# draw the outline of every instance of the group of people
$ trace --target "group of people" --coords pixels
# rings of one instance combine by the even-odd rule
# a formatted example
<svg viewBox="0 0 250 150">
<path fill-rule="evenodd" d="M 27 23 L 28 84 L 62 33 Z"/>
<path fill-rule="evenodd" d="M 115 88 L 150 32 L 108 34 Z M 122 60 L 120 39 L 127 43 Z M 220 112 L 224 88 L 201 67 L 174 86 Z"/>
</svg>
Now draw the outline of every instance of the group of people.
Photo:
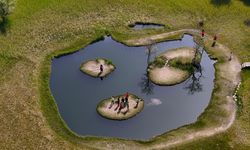
<svg viewBox="0 0 250 150">
<path fill-rule="evenodd" d="M 216 44 L 217 39 L 217 35 L 214 35 L 213 39 L 213 43 L 212 43 L 211 47 L 214 47 Z M 202 29 L 201 34 L 202 40 L 205 36 L 205 31 L 206 30 Z"/>
<path fill-rule="evenodd" d="M 211 47 L 215 47 L 217 40 L 218 36 L 217 38 L 217 35 L 214 35 L 213 39 L 213 43 L 212 43 Z M 201 34 L 202 40 L 205 36 L 205 31 L 206 30 L 202 29 Z M 233 56 L 232 52 L 231 52 L 228 60 L 231 61 L 232 60 L 232 56 Z M 203 27 L 203 22 L 202 25 Z"/>
<path fill-rule="evenodd" d="M 120 113 L 122 109 L 127 108 L 126 111 L 123 112 L 124 116 L 129 110 L 129 102 L 128 100 L 129 96 L 128 91 L 124 96 L 116 98 L 118 99 L 116 101 L 114 97 L 111 97 L 111 102 L 109 108 L 110 110 L 115 104 L 116 106 L 114 110 L 115 112 L 116 110 L 118 115 Z M 137 108 L 140 100 L 139 99 L 135 102 L 137 103 L 135 107 L 133 108 Z"/>
</svg>

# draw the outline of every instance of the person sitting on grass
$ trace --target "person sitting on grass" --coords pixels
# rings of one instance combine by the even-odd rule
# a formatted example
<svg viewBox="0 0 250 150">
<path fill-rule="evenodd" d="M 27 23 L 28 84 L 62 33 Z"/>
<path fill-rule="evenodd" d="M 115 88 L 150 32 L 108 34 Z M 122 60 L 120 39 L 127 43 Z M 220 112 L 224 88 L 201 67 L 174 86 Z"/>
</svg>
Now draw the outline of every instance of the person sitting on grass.
<svg viewBox="0 0 250 150">
<path fill-rule="evenodd" d="M 113 96 L 111 98 L 111 102 L 109 108 L 110 109 L 111 109 L 115 102 L 115 100 Z"/>
</svg>

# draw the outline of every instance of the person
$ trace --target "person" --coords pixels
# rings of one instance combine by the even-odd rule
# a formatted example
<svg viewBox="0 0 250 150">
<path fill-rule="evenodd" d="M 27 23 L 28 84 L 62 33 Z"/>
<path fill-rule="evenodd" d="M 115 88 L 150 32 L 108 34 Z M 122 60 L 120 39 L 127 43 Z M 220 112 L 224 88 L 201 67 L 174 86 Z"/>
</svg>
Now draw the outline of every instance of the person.
<svg viewBox="0 0 250 150">
<path fill-rule="evenodd" d="M 229 57 L 229 61 L 233 60 L 232 59 L 232 57 L 233 53 L 231 52 Z"/>
<path fill-rule="evenodd" d="M 116 102 L 117 106 L 114 110 L 116 111 L 120 106 L 120 98 L 118 96 L 118 100 Z"/>
<path fill-rule="evenodd" d="M 203 28 L 201 34 L 202 38 L 204 38 L 205 34 L 205 30 Z"/>
<path fill-rule="evenodd" d="M 111 109 L 115 102 L 115 99 L 112 95 L 111 100 L 111 102 L 109 108 L 110 109 Z"/>
<path fill-rule="evenodd" d="M 120 104 L 120 106 L 117 113 L 119 114 L 122 109 L 124 108 L 124 105 L 125 101 L 123 97 Z"/>
<path fill-rule="evenodd" d="M 103 65 L 101 63 L 100 68 L 100 72 L 103 72 Z"/>
<path fill-rule="evenodd" d="M 213 40 L 216 41 L 217 39 L 217 35 L 215 35 Z"/>
<path fill-rule="evenodd" d="M 128 98 L 124 100 L 126 101 L 124 103 L 127 108 L 127 112 L 129 109 L 129 105 Z"/>
<path fill-rule="evenodd" d="M 136 109 L 138 107 L 140 100 L 138 97 L 136 100 L 136 106 L 135 104 L 134 109 Z"/>
<path fill-rule="evenodd" d="M 217 39 L 217 35 L 215 35 L 213 39 L 212 47 L 214 47 L 216 44 Z"/>
<path fill-rule="evenodd" d="M 125 95 L 125 100 L 128 100 L 128 97 L 129 95 L 127 91 Z"/>
</svg>

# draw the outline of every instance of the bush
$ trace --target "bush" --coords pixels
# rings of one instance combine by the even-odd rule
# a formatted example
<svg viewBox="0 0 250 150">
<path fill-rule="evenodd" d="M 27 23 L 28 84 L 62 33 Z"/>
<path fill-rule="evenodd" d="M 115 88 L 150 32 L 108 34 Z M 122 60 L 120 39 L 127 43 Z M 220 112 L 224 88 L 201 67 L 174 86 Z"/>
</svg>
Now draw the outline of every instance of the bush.
<svg viewBox="0 0 250 150">
<path fill-rule="evenodd" d="M 3 23 L 5 20 L 7 20 L 7 17 L 11 12 L 14 7 L 14 0 L 0 0 L 0 16 L 2 20 Z"/>
<path fill-rule="evenodd" d="M 245 25 L 250 27 L 250 19 L 248 19 L 244 21 L 244 23 Z"/>
<path fill-rule="evenodd" d="M 194 71 L 194 66 L 190 63 L 184 61 L 183 63 L 183 60 L 177 59 L 172 59 L 174 60 L 170 60 L 169 63 L 170 66 L 181 69 L 182 70 L 190 72 L 188 73 L 193 73 Z"/>
<path fill-rule="evenodd" d="M 108 65 L 113 65 L 112 61 L 107 59 L 106 62 Z"/>
<path fill-rule="evenodd" d="M 158 67 L 161 68 L 164 66 L 167 60 L 164 56 L 159 56 L 161 57 L 157 57 L 154 61 L 153 64 Z"/>
</svg>

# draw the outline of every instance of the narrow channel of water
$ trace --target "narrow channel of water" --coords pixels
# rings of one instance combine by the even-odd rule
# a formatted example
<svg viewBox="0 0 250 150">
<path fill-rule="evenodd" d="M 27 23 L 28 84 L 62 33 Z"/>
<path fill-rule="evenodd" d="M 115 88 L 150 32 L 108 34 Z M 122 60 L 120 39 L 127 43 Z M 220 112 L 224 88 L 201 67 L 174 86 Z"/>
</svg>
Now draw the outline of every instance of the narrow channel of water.
<svg viewBox="0 0 250 150">
<path fill-rule="evenodd" d="M 183 83 L 173 86 L 157 86 L 148 81 L 146 74 L 147 62 L 147 54 L 146 47 L 129 47 L 115 41 L 110 37 L 105 37 L 105 40 L 97 42 L 86 47 L 75 53 L 58 58 L 53 59 L 52 64 L 52 69 L 50 83 L 50 87 L 59 109 L 60 114 L 70 129 L 80 135 L 88 135 L 125 138 L 145 140 L 165 132 L 196 121 L 197 117 L 202 113 L 207 106 L 210 100 L 213 87 L 214 73 L 214 62 L 208 57 L 207 52 L 203 54 L 201 65 L 203 69 L 201 78 L 197 78 L 200 74 L 196 73 L 196 78 L 192 77 Z M 126 92 L 130 92 L 135 94 L 145 100 L 145 107 L 143 111 L 135 117 L 125 121 L 114 121 L 103 118 L 96 112 L 96 106 L 100 101 L 113 95 L 121 94 Z M 98 57 L 106 58 L 113 61 L 117 68 L 113 73 L 103 80 L 93 78 L 82 73 L 79 68 L 81 63 Z M 157 49 L 151 56 L 151 60 L 157 55 L 169 49 L 185 46 L 194 47 L 193 36 L 185 35 L 182 40 L 176 41 L 163 42 L 156 44 Z"/>
</svg>

